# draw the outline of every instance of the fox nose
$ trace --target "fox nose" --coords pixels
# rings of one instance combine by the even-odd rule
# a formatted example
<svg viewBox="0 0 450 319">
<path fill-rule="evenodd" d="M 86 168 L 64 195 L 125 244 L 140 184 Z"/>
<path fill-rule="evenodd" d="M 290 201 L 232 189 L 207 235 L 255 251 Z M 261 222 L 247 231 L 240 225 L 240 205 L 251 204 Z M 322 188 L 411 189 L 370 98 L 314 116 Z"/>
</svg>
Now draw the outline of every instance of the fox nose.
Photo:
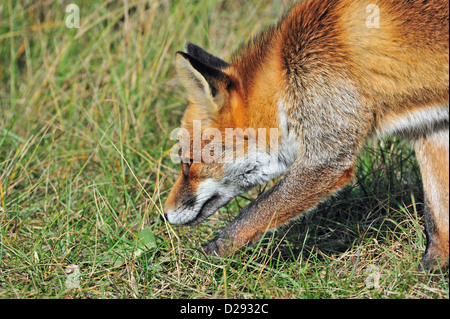
<svg viewBox="0 0 450 319">
<path fill-rule="evenodd" d="M 163 221 L 167 221 L 167 214 L 165 213 L 163 213 L 159 215 L 160 220 Z"/>
</svg>

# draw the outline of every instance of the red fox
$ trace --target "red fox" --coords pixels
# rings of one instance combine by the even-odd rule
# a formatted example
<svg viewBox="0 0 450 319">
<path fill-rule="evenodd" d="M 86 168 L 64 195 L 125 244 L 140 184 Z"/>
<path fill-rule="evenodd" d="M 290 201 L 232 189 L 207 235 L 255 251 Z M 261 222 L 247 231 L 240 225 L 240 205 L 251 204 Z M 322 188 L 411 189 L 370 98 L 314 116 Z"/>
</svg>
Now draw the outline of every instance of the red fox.
<svg viewBox="0 0 450 319">
<path fill-rule="evenodd" d="M 195 121 L 201 121 L 201 133 L 212 128 L 219 132 L 221 156 L 209 163 L 184 151 L 181 172 L 165 203 L 164 213 L 169 223 L 180 225 L 197 224 L 225 205 L 234 197 L 285 173 L 272 187 L 240 211 L 234 220 L 203 248 L 206 253 L 223 256 L 252 243 L 267 231 L 287 223 L 301 214 L 314 208 L 321 201 L 347 184 L 353 178 L 356 157 L 368 136 L 394 134 L 408 139 L 415 150 L 422 174 L 425 199 L 424 219 L 428 244 L 421 265 L 425 269 L 437 266 L 448 267 L 449 250 L 449 0 L 305 0 L 294 5 L 278 24 L 260 34 L 237 52 L 229 63 L 188 42 L 184 52 L 177 52 L 175 60 L 178 75 L 187 92 L 189 103 L 180 126 L 188 132 L 190 149 L 207 147 L 207 137 L 195 142 Z M 241 153 L 225 144 L 227 128 L 243 130 L 233 137 L 246 141 L 250 135 L 248 129 L 252 128 L 267 145 L 275 138 L 268 133 L 272 127 L 277 129 L 276 146 L 264 149 L 245 147 Z M 220 161 L 230 151 L 239 161 Z"/>
</svg>

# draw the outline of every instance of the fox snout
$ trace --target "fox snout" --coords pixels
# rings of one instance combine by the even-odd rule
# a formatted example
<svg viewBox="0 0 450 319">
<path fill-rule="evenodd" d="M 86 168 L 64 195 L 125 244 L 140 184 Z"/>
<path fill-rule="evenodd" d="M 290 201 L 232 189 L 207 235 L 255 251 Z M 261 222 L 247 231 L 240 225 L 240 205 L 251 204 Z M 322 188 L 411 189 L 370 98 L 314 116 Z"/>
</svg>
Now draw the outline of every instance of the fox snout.
<svg viewBox="0 0 450 319">
<path fill-rule="evenodd" d="M 165 204 L 164 211 L 164 215 L 166 219 L 170 224 L 179 225 L 195 225 L 206 219 L 221 207 L 227 204 L 234 196 L 228 196 L 226 191 L 223 191 L 216 181 L 212 179 L 208 179 L 198 184 L 198 188 L 194 189 L 188 186 L 183 176 L 180 176 L 174 185 Z"/>
<path fill-rule="evenodd" d="M 198 214 L 195 210 L 197 200 L 194 191 L 187 186 L 181 175 L 174 185 L 166 201 L 164 209 L 164 214 L 165 218 L 169 223 L 178 225 L 182 225 L 186 224 L 195 220 Z"/>
<path fill-rule="evenodd" d="M 190 199 L 186 200 L 194 203 L 191 205 L 183 203 L 176 208 L 166 208 L 164 212 L 164 216 L 169 223 L 175 225 L 195 225 L 203 221 L 217 210 L 220 203 L 222 198 L 219 194 L 215 194 L 205 201 L 198 202 L 195 198 Z"/>
</svg>

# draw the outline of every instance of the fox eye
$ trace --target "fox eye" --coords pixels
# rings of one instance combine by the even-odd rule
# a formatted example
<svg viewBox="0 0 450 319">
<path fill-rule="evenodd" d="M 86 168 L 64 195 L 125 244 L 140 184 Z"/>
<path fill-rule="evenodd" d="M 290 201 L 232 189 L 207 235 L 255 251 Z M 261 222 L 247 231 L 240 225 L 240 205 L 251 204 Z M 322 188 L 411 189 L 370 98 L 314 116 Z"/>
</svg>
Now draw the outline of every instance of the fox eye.
<svg viewBox="0 0 450 319">
<path fill-rule="evenodd" d="M 189 160 L 189 162 L 182 162 L 182 166 L 181 168 L 184 175 L 185 176 L 187 176 L 189 172 L 190 168 L 192 164 L 192 160 Z"/>
</svg>

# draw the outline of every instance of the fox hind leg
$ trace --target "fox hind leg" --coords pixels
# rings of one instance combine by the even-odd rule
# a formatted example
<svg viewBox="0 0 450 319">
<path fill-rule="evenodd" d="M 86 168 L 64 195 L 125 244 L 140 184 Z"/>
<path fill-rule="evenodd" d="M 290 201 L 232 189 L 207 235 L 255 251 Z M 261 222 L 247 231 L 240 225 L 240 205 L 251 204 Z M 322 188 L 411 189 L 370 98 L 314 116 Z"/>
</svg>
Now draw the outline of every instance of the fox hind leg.
<svg viewBox="0 0 450 319">
<path fill-rule="evenodd" d="M 422 177 L 425 196 L 425 208 L 424 215 L 427 244 L 426 250 L 422 260 L 421 268 L 429 270 L 438 267 L 447 268 L 449 263 L 449 131 L 447 124 L 447 128 L 413 139 L 413 144 L 420 167 Z"/>
</svg>

